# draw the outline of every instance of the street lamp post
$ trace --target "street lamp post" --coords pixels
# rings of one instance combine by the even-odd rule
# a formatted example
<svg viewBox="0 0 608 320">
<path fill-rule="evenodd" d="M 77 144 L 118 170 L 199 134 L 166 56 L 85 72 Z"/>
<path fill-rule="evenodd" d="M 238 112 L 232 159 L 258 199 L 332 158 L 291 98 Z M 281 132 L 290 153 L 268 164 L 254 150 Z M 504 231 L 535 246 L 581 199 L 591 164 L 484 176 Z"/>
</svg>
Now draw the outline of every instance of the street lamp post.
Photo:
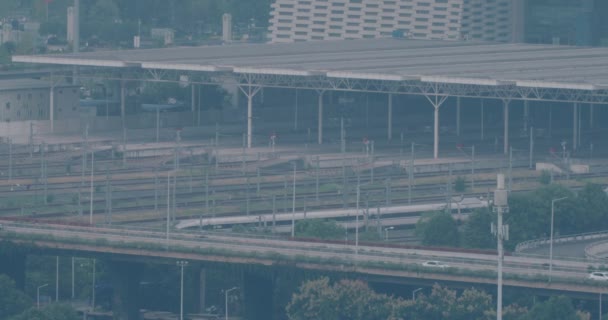
<svg viewBox="0 0 608 320">
<path fill-rule="evenodd" d="M 385 242 L 388 242 L 388 232 L 389 230 L 393 230 L 394 228 L 394 226 L 392 226 L 384 228 L 385 234 Z"/>
<path fill-rule="evenodd" d="M 228 320 L 229 318 L 228 300 L 228 296 L 229 292 L 233 291 L 239 288 L 237 287 L 233 287 L 233 288 L 226 290 L 225 291 L 225 320 Z"/>
<path fill-rule="evenodd" d="M 554 207 L 556 202 L 567 199 L 567 197 L 563 197 L 561 198 L 553 199 L 551 202 L 551 218 L 550 239 L 550 245 L 549 260 L 550 258 L 549 267 L 549 282 L 551 282 L 552 272 L 553 249 L 553 243 L 554 223 Z"/>
<path fill-rule="evenodd" d="M 415 297 L 417 292 L 421 291 L 424 288 L 418 288 L 412 291 L 412 300 L 415 301 Z"/>
<path fill-rule="evenodd" d="M 45 285 L 38 286 L 37 289 L 37 308 L 41 307 L 40 306 L 40 289 L 44 287 L 48 286 L 48 284 L 43 284 Z"/>
<path fill-rule="evenodd" d="M 184 275 L 184 267 L 188 265 L 188 261 L 187 261 L 179 260 L 181 261 L 177 261 L 177 265 L 179 266 L 181 270 L 180 283 L 180 320 L 183 320 L 183 295 Z"/>
</svg>

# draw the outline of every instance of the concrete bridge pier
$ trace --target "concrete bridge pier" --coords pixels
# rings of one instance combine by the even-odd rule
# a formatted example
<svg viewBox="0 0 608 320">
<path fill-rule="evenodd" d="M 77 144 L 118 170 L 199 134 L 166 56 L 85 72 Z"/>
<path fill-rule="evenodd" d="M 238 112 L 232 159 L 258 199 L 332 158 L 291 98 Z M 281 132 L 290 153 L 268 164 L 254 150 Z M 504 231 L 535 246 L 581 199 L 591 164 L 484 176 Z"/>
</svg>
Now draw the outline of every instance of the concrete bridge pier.
<svg viewBox="0 0 608 320">
<path fill-rule="evenodd" d="M 206 306 L 205 302 L 206 298 L 206 288 L 207 276 L 206 269 L 201 267 L 198 271 L 198 291 L 197 302 L 196 306 L 199 313 L 204 313 L 205 311 Z"/>
<path fill-rule="evenodd" d="M 21 290 L 25 290 L 25 273 L 27 256 L 24 252 L 20 252 L 14 248 L 7 250 L 6 246 L 0 246 L 0 274 L 5 274 L 15 281 L 17 288 Z"/>
<path fill-rule="evenodd" d="M 275 296 L 273 288 L 273 278 L 268 276 L 262 275 L 258 273 L 244 271 L 242 292 L 243 300 L 242 305 L 244 309 L 244 315 L 246 319 L 257 320 L 270 320 L 275 319 L 274 310 L 274 300 Z"/>
<path fill-rule="evenodd" d="M 143 263 L 113 260 L 108 260 L 107 264 L 114 288 L 112 300 L 113 318 L 116 320 L 140 320 L 139 308 L 139 291 L 140 277 L 143 273 L 144 265 Z"/>
</svg>

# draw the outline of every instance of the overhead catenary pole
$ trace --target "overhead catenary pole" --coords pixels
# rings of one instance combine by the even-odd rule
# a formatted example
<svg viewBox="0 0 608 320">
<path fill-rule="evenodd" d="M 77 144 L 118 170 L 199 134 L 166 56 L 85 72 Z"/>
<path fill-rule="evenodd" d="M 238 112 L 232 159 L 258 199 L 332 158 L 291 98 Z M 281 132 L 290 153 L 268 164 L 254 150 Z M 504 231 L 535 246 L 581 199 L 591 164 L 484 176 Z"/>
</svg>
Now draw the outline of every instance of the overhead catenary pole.
<svg viewBox="0 0 608 320">
<path fill-rule="evenodd" d="M 91 163 L 90 184 L 90 204 L 89 221 L 90 225 L 93 225 L 93 207 L 94 187 L 94 152 L 95 151 L 91 150 Z"/>
</svg>

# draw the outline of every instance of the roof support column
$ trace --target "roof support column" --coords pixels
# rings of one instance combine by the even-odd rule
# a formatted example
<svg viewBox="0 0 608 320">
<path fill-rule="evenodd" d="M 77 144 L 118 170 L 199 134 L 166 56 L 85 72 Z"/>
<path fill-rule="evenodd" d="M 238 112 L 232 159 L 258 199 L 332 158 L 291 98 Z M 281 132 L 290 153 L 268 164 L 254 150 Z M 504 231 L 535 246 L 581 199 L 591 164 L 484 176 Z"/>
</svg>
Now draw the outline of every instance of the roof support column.
<svg viewBox="0 0 608 320">
<path fill-rule="evenodd" d="M 252 142 L 252 100 L 255 95 L 260 91 L 261 87 L 257 86 L 252 86 L 251 83 L 246 86 L 246 90 L 241 86 L 238 87 L 244 94 L 247 98 L 247 148 L 251 148 Z"/>
<path fill-rule="evenodd" d="M 439 109 L 441 105 L 445 102 L 448 96 L 440 96 L 437 94 L 438 90 L 436 83 L 434 88 L 435 94 L 430 96 L 428 95 L 424 95 L 427 99 L 432 105 L 434 109 L 434 140 L 433 151 L 434 159 L 438 159 L 439 135 Z"/>
<path fill-rule="evenodd" d="M 529 120 L 529 102 L 528 100 L 524 100 L 524 104 L 523 123 L 523 128 L 524 132 L 527 132 L 529 125 L 528 126 Z"/>
<path fill-rule="evenodd" d="M 295 91 L 295 95 L 294 118 L 294 131 L 297 131 L 298 129 L 298 90 L 296 87 Z"/>
<path fill-rule="evenodd" d="M 592 129 L 594 128 L 594 123 L 593 119 L 594 115 L 594 104 L 590 104 L 589 107 L 589 128 Z"/>
<path fill-rule="evenodd" d="M 318 144 L 321 145 L 323 140 L 323 95 L 325 91 L 318 91 L 318 140 Z"/>
<path fill-rule="evenodd" d="M 461 98 L 459 97 L 457 97 L 456 120 L 456 133 L 458 137 L 460 136 L 461 132 L 461 109 Z"/>
<path fill-rule="evenodd" d="M 194 116 L 195 110 L 195 85 L 193 84 L 191 84 L 191 111 Z"/>
<path fill-rule="evenodd" d="M 483 142 L 484 138 L 484 100 L 482 99 L 480 99 L 480 116 L 481 122 L 480 133 L 480 137 Z"/>
<path fill-rule="evenodd" d="M 392 93 L 389 93 L 388 98 L 388 117 L 387 136 L 387 140 L 390 141 L 392 140 L 392 117 L 393 101 L 393 97 Z"/>
<path fill-rule="evenodd" d="M 504 115 L 503 116 L 504 120 L 503 147 L 503 151 L 505 155 L 508 154 L 509 150 L 509 108 L 510 100 L 508 99 L 503 99 L 503 111 Z"/>
<path fill-rule="evenodd" d="M 126 83 L 124 79 L 121 79 L 120 84 L 120 98 L 121 116 L 122 128 L 124 131 L 125 127 L 125 105 L 126 87 Z"/>
<path fill-rule="evenodd" d="M 579 124 L 578 117 L 578 103 L 574 103 L 573 108 L 573 133 L 572 150 L 575 152 L 578 146 L 578 122 Z"/>
<path fill-rule="evenodd" d="M 53 83 L 52 85 L 51 83 L 50 91 L 49 112 L 50 128 L 51 132 L 54 132 L 54 90 L 55 92 Z"/>
</svg>

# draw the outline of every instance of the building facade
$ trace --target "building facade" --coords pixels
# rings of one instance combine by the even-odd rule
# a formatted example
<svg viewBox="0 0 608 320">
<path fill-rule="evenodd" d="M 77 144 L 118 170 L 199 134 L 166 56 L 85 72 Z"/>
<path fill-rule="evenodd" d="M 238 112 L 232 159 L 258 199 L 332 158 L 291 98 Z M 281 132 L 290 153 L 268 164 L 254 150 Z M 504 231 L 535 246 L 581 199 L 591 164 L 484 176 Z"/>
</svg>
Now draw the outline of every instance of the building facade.
<svg viewBox="0 0 608 320">
<path fill-rule="evenodd" d="M 608 11 L 608 1 L 604 0 L 527 0 L 525 11 L 525 41 L 531 43 L 557 44 L 568 45 L 590 46 L 594 45 L 608 46 L 608 20 L 605 16 Z"/>
<path fill-rule="evenodd" d="M 521 0 L 277 0 L 272 4 L 269 25 L 269 42 L 293 42 L 298 41 L 352 39 L 386 37 L 403 37 L 419 39 L 509 41 L 516 37 L 517 28 L 513 28 L 513 22 L 521 14 L 517 5 Z"/>
<path fill-rule="evenodd" d="M 46 126 L 51 118 L 69 122 L 79 122 L 80 115 L 79 100 L 79 89 L 77 86 L 65 85 L 56 86 L 53 91 L 53 109 L 51 113 L 51 106 L 50 102 L 51 94 L 50 83 L 46 81 L 30 79 L 15 79 L 11 80 L 0 80 L 0 138 L 10 137 L 14 139 L 19 139 L 26 140 L 30 130 L 30 124 L 34 124 L 41 127 Z"/>
</svg>

